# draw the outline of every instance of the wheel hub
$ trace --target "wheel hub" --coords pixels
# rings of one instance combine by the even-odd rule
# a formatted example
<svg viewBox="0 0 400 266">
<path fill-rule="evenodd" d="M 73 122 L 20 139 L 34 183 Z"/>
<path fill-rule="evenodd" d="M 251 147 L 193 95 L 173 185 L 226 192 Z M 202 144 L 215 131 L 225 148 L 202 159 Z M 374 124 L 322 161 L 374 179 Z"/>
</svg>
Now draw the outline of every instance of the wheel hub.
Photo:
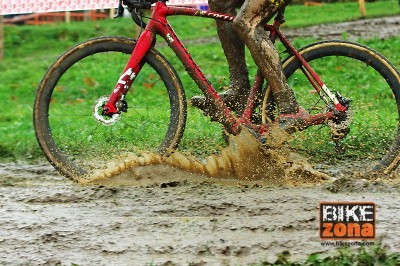
<svg viewBox="0 0 400 266">
<path fill-rule="evenodd" d="M 103 106 L 107 103 L 108 99 L 108 97 L 107 96 L 103 96 L 96 100 L 94 105 L 93 108 L 93 116 L 96 121 L 104 125 L 109 126 L 110 126 L 116 123 L 120 120 L 121 114 L 114 114 L 111 116 L 109 116 L 103 115 Z"/>
</svg>

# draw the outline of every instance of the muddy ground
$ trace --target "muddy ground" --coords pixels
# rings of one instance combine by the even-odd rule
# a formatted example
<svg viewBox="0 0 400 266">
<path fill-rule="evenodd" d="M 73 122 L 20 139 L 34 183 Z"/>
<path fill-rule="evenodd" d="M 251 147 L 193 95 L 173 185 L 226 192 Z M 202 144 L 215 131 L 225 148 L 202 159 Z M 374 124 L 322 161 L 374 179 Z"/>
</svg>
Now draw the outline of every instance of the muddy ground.
<svg viewBox="0 0 400 266">
<path fill-rule="evenodd" d="M 263 261 L 273 261 L 279 253 L 290 252 L 292 260 L 303 260 L 311 253 L 334 253 L 336 248 L 323 246 L 318 236 L 318 206 L 321 201 L 369 201 L 377 203 L 377 235 L 391 251 L 400 251 L 399 213 L 400 183 L 398 179 L 371 181 L 354 178 L 344 178 L 307 186 L 271 186 L 266 182 L 249 185 L 232 180 L 223 183 L 210 179 L 202 179 L 198 176 L 163 167 L 155 168 L 144 178 L 153 178 L 154 184 L 142 187 L 122 186 L 84 186 L 75 184 L 56 174 L 48 164 L 29 165 L 24 164 L 0 164 L 0 265 L 112 265 L 192 265 L 246 265 Z M 173 181 L 175 177 L 184 176 L 185 180 Z"/>
<path fill-rule="evenodd" d="M 304 260 L 309 254 L 316 253 L 331 254 L 337 247 L 325 246 L 318 236 L 318 206 L 321 201 L 369 201 L 377 203 L 377 236 L 390 251 L 400 251 L 400 233 L 398 229 L 400 214 L 400 182 L 397 171 L 392 177 L 367 179 L 347 173 L 330 179 L 320 179 L 302 183 L 260 181 L 249 183 L 243 181 L 211 178 L 163 166 L 153 166 L 150 170 L 143 167 L 137 170 L 147 182 L 141 186 L 120 186 L 115 184 L 80 185 L 58 175 L 48 163 L 29 164 L 24 162 L 0 164 L 0 265 L 226 265 L 243 265 L 275 260 L 278 253 L 289 252 L 292 260 Z M 400 34 L 400 16 L 378 20 L 355 22 L 346 36 L 364 36 L 380 25 L 387 25 L 389 29 L 387 34 Z M 344 25 L 332 25 L 297 31 L 297 36 L 309 31 L 314 35 L 316 31 L 341 35 Z M 357 27 L 358 24 L 370 26 Z"/>
</svg>

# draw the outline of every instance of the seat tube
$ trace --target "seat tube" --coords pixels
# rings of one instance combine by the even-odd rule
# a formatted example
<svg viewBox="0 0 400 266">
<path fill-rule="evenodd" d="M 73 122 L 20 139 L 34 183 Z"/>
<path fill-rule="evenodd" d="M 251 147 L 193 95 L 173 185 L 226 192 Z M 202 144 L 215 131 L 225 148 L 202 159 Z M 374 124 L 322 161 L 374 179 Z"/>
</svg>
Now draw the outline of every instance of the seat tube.
<svg viewBox="0 0 400 266">
<path fill-rule="evenodd" d="M 124 69 L 117 83 L 114 88 L 112 93 L 109 97 L 108 101 L 103 108 L 104 114 L 106 115 L 110 115 L 118 113 L 116 106 L 116 102 L 122 98 L 126 94 L 143 65 L 143 59 L 148 51 L 152 46 L 154 42 L 155 38 L 155 34 L 148 30 L 144 30 L 140 36 L 134 48 L 129 60 Z"/>
</svg>

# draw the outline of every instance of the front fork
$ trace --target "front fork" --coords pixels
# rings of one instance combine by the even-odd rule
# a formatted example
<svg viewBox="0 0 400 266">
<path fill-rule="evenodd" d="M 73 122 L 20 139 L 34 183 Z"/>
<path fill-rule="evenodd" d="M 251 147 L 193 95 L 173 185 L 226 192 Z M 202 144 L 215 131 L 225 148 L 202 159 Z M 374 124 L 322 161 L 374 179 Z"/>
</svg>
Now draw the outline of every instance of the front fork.
<svg viewBox="0 0 400 266">
<path fill-rule="evenodd" d="M 102 114 L 106 116 L 112 116 L 115 114 L 120 114 L 127 107 L 123 102 L 125 96 L 131 86 L 137 75 L 140 71 L 144 63 L 143 59 L 150 48 L 154 46 L 155 40 L 155 34 L 147 30 L 144 30 L 142 34 L 140 35 L 131 55 L 129 60 L 124 69 L 123 72 L 115 86 L 113 91 L 109 97 L 107 103 L 103 106 L 103 110 Z"/>
</svg>

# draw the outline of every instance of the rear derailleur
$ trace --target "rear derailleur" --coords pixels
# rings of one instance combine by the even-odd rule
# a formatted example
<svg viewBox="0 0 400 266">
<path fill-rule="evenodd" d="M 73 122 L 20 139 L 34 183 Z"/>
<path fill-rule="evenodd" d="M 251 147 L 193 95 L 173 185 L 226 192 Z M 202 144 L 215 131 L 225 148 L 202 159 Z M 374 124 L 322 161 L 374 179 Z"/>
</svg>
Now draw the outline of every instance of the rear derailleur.
<svg viewBox="0 0 400 266">
<path fill-rule="evenodd" d="M 350 130 L 350 125 L 353 120 L 353 111 L 350 106 L 350 100 L 342 96 L 337 92 L 335 94 L 340 104 L 346 107 L 346 111 L 342 112 L 337 111 L 332 119 L 328 120 L 327 124 L 330 128 L 331 137 L 335 144 L 337 152 L 340 154 L 345 154 L 345 149 L 340 142 L 349 134 Z"/>
</svg>

